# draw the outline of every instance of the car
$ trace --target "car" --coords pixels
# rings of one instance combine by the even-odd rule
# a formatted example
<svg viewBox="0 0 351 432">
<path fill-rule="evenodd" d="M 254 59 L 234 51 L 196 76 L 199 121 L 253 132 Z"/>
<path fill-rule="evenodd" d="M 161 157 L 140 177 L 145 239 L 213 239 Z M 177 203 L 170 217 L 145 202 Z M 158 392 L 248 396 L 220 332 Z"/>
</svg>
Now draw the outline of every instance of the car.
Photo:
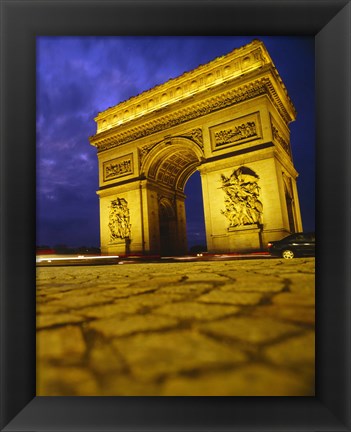
<svg viewBox="0 0 351 432">
<path fill-rule="evenodd" d="M 298 232 L 290 235 L 280 240 L 268 242 L 268 250 L 271 255 L 279 256 L 285 259 L 291 259 L 298 256 L 315 256 L 315 233 Z"/>
</svg>

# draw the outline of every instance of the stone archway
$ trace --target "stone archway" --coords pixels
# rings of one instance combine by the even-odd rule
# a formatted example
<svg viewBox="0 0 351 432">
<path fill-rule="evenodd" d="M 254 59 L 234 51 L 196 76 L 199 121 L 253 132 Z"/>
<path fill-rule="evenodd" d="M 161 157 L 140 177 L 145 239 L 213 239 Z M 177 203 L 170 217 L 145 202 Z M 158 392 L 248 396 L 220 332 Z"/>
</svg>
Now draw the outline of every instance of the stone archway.
<svg viewBox="0 0 351 432">
<path fill-rule="evenodd" d="M 148 180 L 155 182 L 159 185 L 168 189 L 183 192 L 185 184 L 190 175 L 194 172 L 204 159 L 204 154 L 200 143 L 193 140 L 190 134 L 188 137 L 184 136 L 173 136 L 152 145 L 142 148 L 141 169 L 141 175 L 145 176 Z"/>
<path fill-rule="evenodd" d="M 302 226 L 296 183 L 297 173 L 292 162 L 289 123 L 295 120 L 296 112 L 285 87 L 263 43 L 257 40 L 247 45 L 100 113 L 96 118 L 97 132 L 89 141 L 98 149 L 101 246 L 102 252 L 123 254 L 126 250 L 126 238 L 130 253 L 156 254 L 182 254 L 187 252 L 185 202 L 184 188 L 187 180 L 196 170 L 200 171 L 204 207 L 207 247 L 212 252 L 260 250 L 268 240 L 279 239 L 293 230 L 300 231 Z M 128 216 L 128 238 L 123 236 L 123 230 L 111 208 L 117 202 L 123 203 L 123 210 Z M 289 185 L 289 203 L 287 199 L 287 177 Z M 126 216 L 120 222 L 125 224 Z"/>
<path fill-rule="evenodd" d="M 141 162 L 141 174 L 146 180 L 145 188 L 150 192 L 148 198 L 149 206 L 158 210 L 153 212 L 147 221 L 154 227 L 153 240 L 153 250 L 164 255 L 179 255 L 187 252 L 185 200 L 184 188 L 189 177 L 193 174 L 204 158 L 203 151 L 200 145 L 191 139 L 191 135 L 187 137 L 174 136 L 142 149 L 143 155 Z M 156 226 L 159 226 L 159 239 L 157 233 Z"/>
</svg>

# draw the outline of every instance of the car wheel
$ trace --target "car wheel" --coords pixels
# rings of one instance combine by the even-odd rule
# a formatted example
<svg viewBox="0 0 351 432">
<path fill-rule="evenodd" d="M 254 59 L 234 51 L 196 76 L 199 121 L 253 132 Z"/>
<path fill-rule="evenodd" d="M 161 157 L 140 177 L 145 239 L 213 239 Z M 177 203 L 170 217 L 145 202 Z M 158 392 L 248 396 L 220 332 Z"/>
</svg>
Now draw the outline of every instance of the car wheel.
<svg viewBox="0 0 351 432">
<path fill-rule="evenodd" d="M 293 259 L 294 257 L 295 256 L 293 251 L 291 250 L 284 250 L 282 253 L 282 257 L 285 259 Z"/>
</svg>

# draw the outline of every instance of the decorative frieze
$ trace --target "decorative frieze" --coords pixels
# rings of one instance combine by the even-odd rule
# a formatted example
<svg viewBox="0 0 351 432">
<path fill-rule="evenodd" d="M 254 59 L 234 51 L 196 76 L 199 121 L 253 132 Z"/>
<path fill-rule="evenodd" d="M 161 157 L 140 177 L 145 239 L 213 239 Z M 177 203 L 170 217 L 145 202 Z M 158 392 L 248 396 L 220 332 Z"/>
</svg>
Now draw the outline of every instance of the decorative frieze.
<svg viewBox="0 0 351 432">
<path fill-rule="evenodd" d="M 232 80 L 237 78 L 253 69 L 260 69 L 271 62 L 269 55 L 266 51 L 262 42 L 256 40 L 243 47 L 236 49 L 229 53 L 195 69 L 139 94 L 99 114 L 96 119 L 97 123 L 97 133 L 101 132 L 143 116 L 151 111 L 160 110 L 182 99 L 196 95 L 204 91 L 217 86 L 225 80 Z"/>
<path fill-rule="evenodd" d="M 109 210 L 109 221 L 108 225 L 110 232 L 110 241 L 112 242 L 116 241 L 120 239 L 125 239 L 130 238 L 131 233 L 130 214 L 127 201 L 123 198 L 117 198 L 112 201 Z"/>
<path fill-rule="evenodd" d="M 99 114 L 95 119 L 98 125 L 97 134 L 90 138 L 90 142 L 101 151 L 140 139 L 183 123 L 264 94 L 269 98 L 287 126 L 296 117 L 296 111 L 288 95 L 285 87 L 263 43 L 256 40 L 251 43 L 196 69 L 131 98 Z M 242 84 L 246 76 L 250 81 L 245 80 L 246 84 Z"/>
<path fill-rule="evenodd" d="M 248 84 L 226 92 L 191 106 L 187 108 L 179 109 L 167 115 L 157 117 L 155 120 L 149 121 L 138 127 L 131 127 L 124 131 L 119 132 L 111 130 L 107 132 L 102 133 L 90 138 L 90 142 L 98 148 L 99 152 L 114 147 L 118 146 L 169 128 L 211 113 L 224 108 L 229 107 L 235 104 L 261 95 L 267 93 L 268 78 L 263 78 Z"/>
<path fill-rule="evenodd" d="M 257 130 L 255 122 L 248 122 L 241 125 L 237 126 L 233 128 L 222 130 L 218 132 L 214 133 L 215 145 L 216 147 L 228 144 L 239 141 L 245 140 L 252 137 L 257 137 Z"/>
<path fill-rule="evenodd" d="M 229 228 L 241 227 L 255 224 L 259 226 L 262 224 L 263 205 L 259 199 L 260 193 L 260 188 L 258 184 L 259 177 L 254 171 L 247 167 L 243 166 L 235 170 L 229 177 L 221 175 L 222 186 L 221 187 L 225 194 L 225 210 L 221 210 L 221 212 L 229 221 Z"/>
<path fill-rule="evenodd" d="M 203 135 L 202 130 L 201 128 L 197 128 L 184 133 L 183 132 L 181 136 L 192 140 L 194 142 L 195 142 L 202 150 L 204 146 L 203 143 Z"/>
<path fill-rule="evenodd" d="M 219 150 L 226 147 L 241 144 L 254 139 L 259 139 L 262 137 L 261 130 L 261 123 L 259 113 L 254 113 L 254 114 L 237 119 L 211 128 L 210 131 L 212 146 L 212 150 Z"/>
<path fill-rule="evenodd" d="M 112 180 L 121 177 L 131 174 L 133 174 L 134 170 L 133 165 L 133 154 L 128 154 L 128 155 L 111 160 L 103 163 L 103 180 L 106 181 Z"/>
</svg>

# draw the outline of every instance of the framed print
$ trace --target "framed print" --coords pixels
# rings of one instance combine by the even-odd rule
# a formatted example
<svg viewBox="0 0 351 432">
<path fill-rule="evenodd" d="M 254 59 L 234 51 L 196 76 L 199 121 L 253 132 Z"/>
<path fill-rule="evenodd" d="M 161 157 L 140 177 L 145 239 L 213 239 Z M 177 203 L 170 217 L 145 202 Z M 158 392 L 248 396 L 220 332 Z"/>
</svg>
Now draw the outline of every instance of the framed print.
<svg viewBox="0 0 351 432">
<path fill-rule="evenodd" d="M 350 210 L 348 206 L 350 190 L 350 32 L 350 1 L 262 1 L 194 2 L 106 1 L 38 2 L 29 0 L 21 2 L 2 1 L 1 60 L 1 204 L 1 427 L 3 431 L 60 430 L 253 430 L 350 430 L 350 276 L 348 259 L 350 255 Z M 66 36 L 240 36 L 251 35 L 274 36 L 307 36 L 314 37 L 316 74 L 316 230 L 318 241 L 316 260 L 316 391 L 314 396 L 278 397 L 214 397 L 210 396 L 194 397 L 116 397 L 60 397 L 36 395 L 35 296 L 35 239 L 36 199 L 36 78 L 37 40 L 43 37 Z M 266 129 L 261 126 L 261 114 L 256 112 L 243 114 L 237 122 L 227 117 L 223 123 L 209 123 L 208 142 L 216 158 L 263 138 Z M 101 159 L 101 181 L 106 189 L 118 181 L 127 182 L 134 178 L 142 160 L 139 151 L 130 150 Z M 288 151 L 287 132 L 279 123 L 278 116 L 267 116 L 277 143 Z M 126 215 L 130 199 L 123 197 L 113 201 L 112 219 L 121 211 Z M 183 133 L 194 140 L 194 154 L 199 151 L 198 133 L 193 130 Z M 167 138 L 180 145 L 182 137 Z M 109 229 L 116 238 L 120 238 L 118 229 Z M 153 148 L 146 148 L 144 154 L 152 154 Z M 256 176 L 246 170 L 245 175 Z"/>
</svg>

